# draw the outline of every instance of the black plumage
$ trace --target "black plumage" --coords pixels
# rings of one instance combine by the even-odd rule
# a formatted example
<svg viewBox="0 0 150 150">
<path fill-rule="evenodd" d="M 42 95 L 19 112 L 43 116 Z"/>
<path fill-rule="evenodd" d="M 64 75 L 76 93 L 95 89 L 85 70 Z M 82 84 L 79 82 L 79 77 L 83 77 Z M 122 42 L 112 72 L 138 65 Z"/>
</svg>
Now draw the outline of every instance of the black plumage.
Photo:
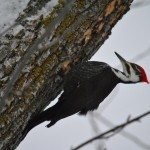
<svg viewBox="0 0 150 150">
<path fill-rule="evenodd" d="M 107 97 L 118 83 L 129 83 L 148 82 L 146 75 L 146 74 L 143 68 L 135 64 L 127 62 L 127 61 L 118 54 L 116 53 L 117 56 L 120 60 L 123 66 L 123 72 L 113 68 L 107 64 L 103 62 L 98 62 L 94 61 L 84 62 L 80 64 L 73 67 L 69 73 L 65 76 L 64 83 L 64 90 L 59 99 L 57 103 L 53 106 L 42 112 L 38 114 L 32 119 L 29 121 L 26 127 L 23 132 L 23 136 L 24 136 L 33 128 L 41 123 L 45 121 L 50 121 L 50 123 L 46 127 L 50 127 L 55 124 L 59 120 L 67 117 L 77 113 L 83 115 L 87 114 L 88 111 L 92 111 L 98 108 L 99 104 Z"/>
<path fill-rule="evenodd" d="M 107 64 L 102 62 L 88 61 L 90 62 L 85 62 L 78 65 L 73 68 L 66 76 L 64 80 L 64 91 L 55 105 L 42 112 L 29 121 L 29 122 L 24 131 L 24 134 L 27 134 L 32 128 L 45 121 L 50 121 L 50 123 L 46 126 L 49 127 L 53 125 L 59 120 L 74 114 L 77 113 L 84 115 L 89 111 L 96 109 L 99 105 L 109 94 L 120 81 L 120 79 L 112 72 L 111 67 Z"/>
</svg>

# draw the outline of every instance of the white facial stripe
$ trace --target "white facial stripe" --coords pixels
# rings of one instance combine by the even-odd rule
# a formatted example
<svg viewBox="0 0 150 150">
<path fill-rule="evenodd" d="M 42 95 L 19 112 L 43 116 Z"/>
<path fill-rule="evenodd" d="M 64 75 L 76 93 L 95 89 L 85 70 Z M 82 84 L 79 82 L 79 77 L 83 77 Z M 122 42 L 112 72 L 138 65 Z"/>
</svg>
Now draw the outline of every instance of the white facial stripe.
<svg viewBox="0 0 150 150">
<path fill-rule="evenodd" d="M 119 71 L 117 71 L 113 69 L 112 70 L 116 75 L 117 77 L 124 81 L 129 81 L 126 75 L 123 74 Z"/>
<path fill-rule="evenodd" d="M 131 75 L 130 76 L 131 80 L 135 82 L 140 80 L 140 77 L 137 75 L 136 74 L 135 70 L 133 69 L 131 65 L 130 66 L 130 71 Z"/>
<path fill-rule="evenodd" d="M 126 61 L 126 64 L 125 64 L 125 62 L 121 61 L 122 64 L 122 67 L 123 67 L 123 71 L 127 77 L 129 74 L 127 70 L 127 66 L 130 68 L 131 65 L 130 65 L 131 64 Z M 126 66 L 126 65 L 128 65 Z"/>
<path fill-rule="evenodd" d="M 126 67 L 124 63 L 124 62 L 121 61 L 123 69 L 123 71 L 127 76 L 127 72 Z"/>
<path fill-rule="evenodd" d="M 136 75 L 132 67 L 130 67 L 131 74 L 127 76 L 127 75 L 124 74 L 120 71 L 118 70 L 117 72 L 116 70 L 112 68 L 112 70 L 116 75 L 116 76 L 122 80 L 122 81 L 127 82 L 131 81 L 132 82 L 138 82 L 140 80 L 139 76 Z M 130 64 L 130 66 L 131 66 L 131 65 Z"/>
</svg>

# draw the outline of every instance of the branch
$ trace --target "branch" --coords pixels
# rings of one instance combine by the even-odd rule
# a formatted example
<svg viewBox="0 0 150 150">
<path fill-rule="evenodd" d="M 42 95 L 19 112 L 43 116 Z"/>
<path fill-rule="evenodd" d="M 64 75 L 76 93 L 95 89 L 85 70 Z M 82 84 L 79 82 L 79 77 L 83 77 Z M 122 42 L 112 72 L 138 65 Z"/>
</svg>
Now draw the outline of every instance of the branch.
<svg viewBox="0 0 150 150">
<path fill-rule="evenodd" d="M 98 139 L 106 138 L 107 135 L 111 133 L 113 133 L 119 130 L 119 131 L 124 128 L 128 125 L 134 122 L 136 122 L 148 115 L 150 114 L 150 111 L 145 112 L 147 113 L 143 113 L 143 114 L 136 117 L 130 120 L 128 120 L 124 123 L 113 128 L 103 133 L 88 140 L 84 142 L 78 146 L 72 149 L 73 150 L 77 150 L 86 145 Z"/>
<path fill-rule="evenodd" d="M 145 1 L 141 0 L 141 1 L 134 3 L 131 7 L 132 9 L 139 8 L 150 5 L 150 1 L 149 0 Z"/>
<path fill-rule="evenodd" d="M 140 139 L 134 135 L 124 130 L 122 131 L 121 131 L 120 135 L 121 135 L 126 138 L 133 142 L 137 145 L 141 147 L 141 148 L 146 150 L 150 150 L 150 145 L 147 144 Z M 104 117 L 102 116 L 98 113 L 94 114 L 93 116 L 97 117 L 95 118 L 99 120 L 97 121 L 99 121 L 109 127 L 116 126 L 114 124 Z"/>
<path fill-rule="evenodd" d="M 91 112 L 90 111 L 89 115 L 88 119 L 89 117 L 89 122 L 94 133 L 94 134 L 101 133 L 101 130 L 98 125 L 95 119 L 98 119 L 96 118 L 95 117 L 93 112 Z M 101 140 L 96 143 L 95 144 L 95 149 L 98 150 L 104 150 L 105 144 L 104 140 Z"/>
</svg>

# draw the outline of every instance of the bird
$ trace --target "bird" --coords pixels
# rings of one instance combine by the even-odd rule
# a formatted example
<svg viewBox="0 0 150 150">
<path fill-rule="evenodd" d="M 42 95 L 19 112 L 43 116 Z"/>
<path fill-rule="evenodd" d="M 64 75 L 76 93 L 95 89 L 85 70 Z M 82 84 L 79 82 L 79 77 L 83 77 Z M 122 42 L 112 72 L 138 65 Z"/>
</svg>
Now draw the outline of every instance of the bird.
<svg viewBox="0 0 150 150">
<path fill-rule="evenodd" d="M 50 121 L 50 122 L 47 126 L 48 128 L 52 126 L 57 122 L 60 120 L 75 114 L 77 113 L 81 115 L 86 115 L 88 111 L 92 111 L 98 108 L 99 104 L 104 101 L 104 100 L 112 91 L 116 86 L 116 85 L 120 83 L 129 84 L 143 82 L 149 83 L 147 76 L 144 69 L 140 66 L 134 63 L 129 62 L 127 61 L 121 56 L 116 52 L 115 53 L 116 55 L 120 61 L 122 65 L 123 69 L 123 71 L 121 71 L 112 67 L 106 63 L 102 62 L 95 61 L 91 61 L 83 62 L 79 64 L 74 66 L 64 78 L 63 91 L 63 92 L 59 98 L 58 102 L 53 106 L 41 112 L 34 117 L 30 120 L 29 121 L 23 132 L 23 135 L 26 136 L 29 131 L 33 128 L 42 123 L 46 121 Z"/>
</svg>

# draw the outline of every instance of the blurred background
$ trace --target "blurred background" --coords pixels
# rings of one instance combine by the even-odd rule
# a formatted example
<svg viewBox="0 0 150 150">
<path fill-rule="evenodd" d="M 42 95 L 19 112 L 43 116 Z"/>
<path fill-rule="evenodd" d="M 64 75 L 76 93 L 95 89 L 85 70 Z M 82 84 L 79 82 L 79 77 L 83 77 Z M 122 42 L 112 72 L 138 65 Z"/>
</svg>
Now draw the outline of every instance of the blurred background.
<svg viewBox="0 0 150 150">
<path fill-rule="evenodd" d="M 32 149 L 41 150 L 41 149 L 48 150 L 69 150 L 74 147 L 88 139 L 94 136 L 106 131 L 114 126 L 124 122 L 127 120 L 128 116 L 134 117 L 143 113 L 150 110 L 150 85 L 145 83 L 141 83 L 139 84 L 133 84 L 127 85 L 123 84 L 119 84 L 109 96 L 105 100 L 100 106 L 98 110 L 93 113 L 88 114 L 86 117 L 74 115 L 58 122 L 56 125 L 49 129 L 45 128 L 46 122 L 38 126 L 31 131 L 17 149 L 18 150 L 34 150 Z M 97 53 L 93 56 L 91 60 L 99 61 L 103 61 L 116 68 L 121 69 L 120 63 L 114 52 L 115 51 L 117 52 L 127 60 L 138 64 L 142 66 L 145 70 L 147 74 L 149 81 L 150 79 L 150 0 L 134 0 L 131 9 L 117 24 L 113 29 L 110 37 L 103 45 Z M 105 148 L 109 150 L 114 150 L 118 149 L 125 150 L 127 149 L 132 150 L 143 150 L 145 149 L 150 150 L 150 118 L 149 116 L 138 122 L 134 123 L 125 128 L 123 131 L 107 139 L 102 140 L 98 140 L 82 148 L 82 150 L 100 150 Z M 11 2 L 8 0 L 0 0 L 1 3 L 0 8 L 0 20 L 1 18 L 0 26 L 1 32 L 7 27 L 11 25 L 11 20 L 17 18 L 17 14 L 23 10 L 29 0 L 20 1 L 12 0 Z"/>
</svg>

